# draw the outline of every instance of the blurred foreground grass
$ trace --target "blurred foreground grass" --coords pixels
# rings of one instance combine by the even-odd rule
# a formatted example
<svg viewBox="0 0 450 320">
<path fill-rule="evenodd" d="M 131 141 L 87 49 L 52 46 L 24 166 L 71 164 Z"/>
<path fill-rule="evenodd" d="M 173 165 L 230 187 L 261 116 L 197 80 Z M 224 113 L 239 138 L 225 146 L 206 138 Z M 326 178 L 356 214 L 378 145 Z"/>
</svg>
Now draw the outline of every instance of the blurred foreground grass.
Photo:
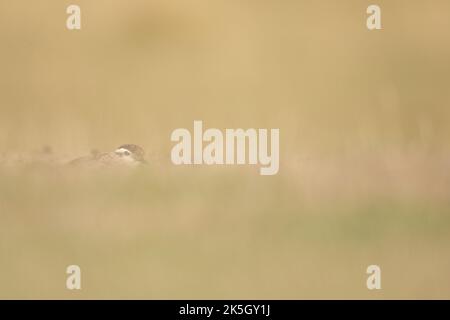
<svg viewBox="0 0 450 320">
<path fill-rule="evenodd" d="M 254 168 L 184 168 L 157 166 L 131 172 L 86 172 L 63 167 L 30 167 L 14 172 L 2 170 L 0 182 L 1 223 L 0 228 L 0 298 L 7 298 L 275 298 L 450 298 L 450 201 L 448 195 L 450 180 L 441 158 L 409 159 L 410 166 L 402 165 L 407 159 L 352 159 L 315 159 L 305 160 L 271 178 L 259 176 Z M 376 263 L 382 267 L 382 291 L 370 293 L 365 286 L 365 267 Z M 65 287 L 65 268 L 71 264 L 81 265 L 82 273 L 82 291 L 70 293 Z"/>
</svg>

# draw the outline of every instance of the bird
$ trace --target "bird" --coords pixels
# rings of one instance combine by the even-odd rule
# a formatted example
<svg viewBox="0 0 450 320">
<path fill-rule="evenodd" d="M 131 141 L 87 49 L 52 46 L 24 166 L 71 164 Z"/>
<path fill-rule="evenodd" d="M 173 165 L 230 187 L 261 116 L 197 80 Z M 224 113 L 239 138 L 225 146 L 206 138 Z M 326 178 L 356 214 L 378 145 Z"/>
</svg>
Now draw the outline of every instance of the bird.
<svg viewBox="0 0 450 320">
<path fill-rule="evenodd" d="M 115 150 L 111 152 L 104 153 L 94 152 L 89 156 L 81 157 L 73 160 L 69 162 L 69 165 L 74 166 L 104 167 L 114 167 L 118 166 L 127 167 L 137 167 L 148 163 L 145 159 L 145 154 L 144 150 L 140 146 L 133 144 L 125 144 L 120 146 Z"/>
</svg>

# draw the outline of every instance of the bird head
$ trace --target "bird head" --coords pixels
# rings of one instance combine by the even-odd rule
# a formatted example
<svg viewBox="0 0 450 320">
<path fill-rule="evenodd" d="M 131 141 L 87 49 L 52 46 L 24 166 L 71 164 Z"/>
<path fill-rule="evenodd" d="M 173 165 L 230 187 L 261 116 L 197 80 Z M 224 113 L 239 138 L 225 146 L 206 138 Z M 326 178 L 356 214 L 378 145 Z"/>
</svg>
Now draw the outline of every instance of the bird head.
<svg viewBox="0 0 450 320">
<path fill-rule="evenodd" d="M 124 161 L 132 163 L 141 164 L 147 164 L 147 161 L 145 159 L 145 154 L 144 150 L 140 147 L 136 145 L 132 144 L 125 144 L 120 146 L 115 150 L 115 154 L 122 158 Z"/>
</svg>

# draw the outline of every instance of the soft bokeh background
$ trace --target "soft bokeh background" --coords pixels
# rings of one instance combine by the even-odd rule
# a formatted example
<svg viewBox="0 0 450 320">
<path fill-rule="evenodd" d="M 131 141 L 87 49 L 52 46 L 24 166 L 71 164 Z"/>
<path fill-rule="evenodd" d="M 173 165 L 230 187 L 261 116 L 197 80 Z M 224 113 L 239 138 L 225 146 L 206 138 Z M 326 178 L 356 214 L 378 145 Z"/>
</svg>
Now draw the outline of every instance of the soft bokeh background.
<svg viewBox="0 0 450 320">
<path fill-rule="evenodd" d="M 382 8 L 383 31 L 366 30 L 366 9 L 373 1 L 180 0 L 14 1 L 0 0 L 0 293 L 0 298 L 290 298 L 450 298 L 450 2 L 446 0 L 376 1 Z M 192 128 L 193 120 L 204 120 L 204 127 L 231 128 L 281 128 L 281 167 L 277 176 L 259 176 L 257 167 L 174 167 L 170 161 L 170 134 L 176 127 Z M 60 165 L 66 161 L 94 150 L 109 151 L 123 143 L 137 143 L 147 150 L 150 167 L 130 173 L 79 172 Z M 68 31 L 65 26 L 67 5 L 75 3 L 82 7 L 82 31 Z M 382 291 L 367 291 L 365 269 L 372 263 L 382 267 Z M 82 291 L 67 291 L 65 268 L 72 263 L 82 268 Z"/>
</svg>

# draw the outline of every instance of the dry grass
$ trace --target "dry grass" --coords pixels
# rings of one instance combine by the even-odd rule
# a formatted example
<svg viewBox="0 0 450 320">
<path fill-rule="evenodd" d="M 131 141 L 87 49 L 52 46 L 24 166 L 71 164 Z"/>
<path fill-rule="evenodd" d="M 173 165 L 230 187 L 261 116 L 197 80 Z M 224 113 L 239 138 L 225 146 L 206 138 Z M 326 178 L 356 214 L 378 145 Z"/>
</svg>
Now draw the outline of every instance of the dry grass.
<svg viewBox="0 0 450 320">
<path fill-rule="evenodd" d="M 365 28 L 365 1 L 195 1 L 195 5 L 180 1 L 80 1 L 83 19 L 81 32 L 65 31 L 65 9 L 69 2 L 40 1 L 34 4 L 20 0 L 0 4 L 0 215 L 0 298 L 450 298 L 450 116 L 448 84 L 450 47 L 448 40 L 450 5 L 447 1 L 381 1 L 384 31 L 370 33 Z M 279 175 L 262 178 L 255 167 L 177 167 L 170 165 L 170 132 L 178 127 L 190 127 L 197 118 L 210 128 L 281 128 L 281 162 Z M 137 143 L 149 152 L 150 167 L 132 172 L 90 172 L 64 167 L 66 160 L 89 153 L 92 148 L 108 151 L 123 143 Z M 74 293 L 65 289 L 65 267 L 73 263 L 82 266 L 82 290 Z M 365 268 L 372 263 L 381 265 L 383 291 L 371 292 L 365 288 Z M 52 153 L 41 151 L 45 145 L 51 146 Z"/>
</svg>

